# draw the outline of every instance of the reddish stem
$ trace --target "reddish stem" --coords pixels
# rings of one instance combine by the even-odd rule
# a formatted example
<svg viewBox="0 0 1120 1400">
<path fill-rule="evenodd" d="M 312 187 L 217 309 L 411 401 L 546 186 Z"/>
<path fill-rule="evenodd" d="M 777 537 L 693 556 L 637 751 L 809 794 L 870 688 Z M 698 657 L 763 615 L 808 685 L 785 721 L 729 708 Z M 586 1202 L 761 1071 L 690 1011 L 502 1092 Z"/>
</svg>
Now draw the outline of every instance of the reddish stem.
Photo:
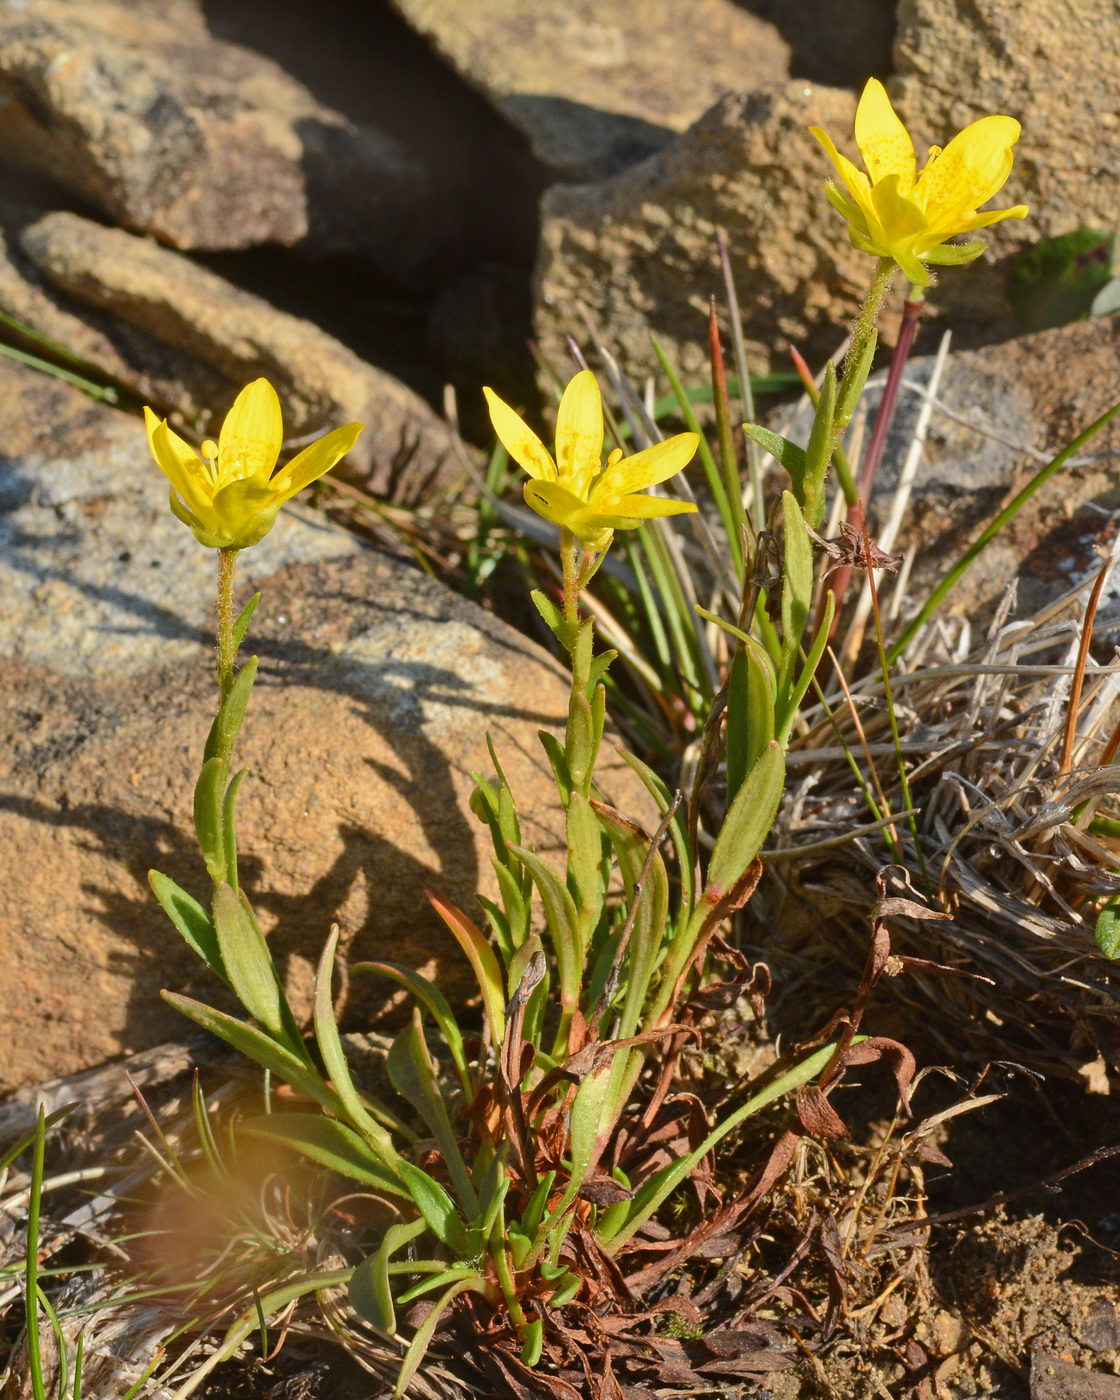
<svg viewBox="0 0 1120 1400">
<path fill-rule="evenodd" d="M 871 435 L 865 452 L 858 483 L 860 500 L 848 512 L 848 523 L 855 529 L 866 529 L 865 514 L 869 507 L 876 475 L 893 417 L 904 371 L 912 348 L 919 319 L 925 304 L 923 300 L 908 300 L 904 301 L 902 321 L 891 358 L 886 382 Z M 839 624 L 841 606 L 852 575 L 852 567 L 846 566 L 836 570 L 830 577 L 829 589 L 835 596 L 833 633 Z"/>
</svg>

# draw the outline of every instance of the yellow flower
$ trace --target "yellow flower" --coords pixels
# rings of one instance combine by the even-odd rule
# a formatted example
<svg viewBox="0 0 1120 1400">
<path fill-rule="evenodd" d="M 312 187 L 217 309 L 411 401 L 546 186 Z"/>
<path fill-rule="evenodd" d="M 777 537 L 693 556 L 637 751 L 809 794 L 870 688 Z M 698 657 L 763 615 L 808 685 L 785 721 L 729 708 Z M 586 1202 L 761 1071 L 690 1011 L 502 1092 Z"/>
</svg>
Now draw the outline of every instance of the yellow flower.
<svg viewBox="0 0 1120 1400">
<path fill-rule="evenodd" d="M 913 142 L 879 81 L 871 78 L 865 86 L 855 117 L 855 137 L 867 174 L 838 152 L 831 138 L 819 127 L 810 128 L 833 162 L 847 193 L 829 181 L 827 192 L 830 201 L 848 221 L 851 243 L 863 252 L 894 259 L 913 284 L 927 286 L 931 278 L 922 263 L 949 265 L 969 262 L 983 253 L 986 243 L 978 239 L 958 246 L 945 243 L 955 235 L 972 232 L 1004 219 L 1027 217 L 1027 205 L 980 214 L 976 211 L 1002 188 L 1013 167 L 1012 148 L 1020 136 L 1020 123 L 1012 117 L 997 115 L 981 118 L 956 135 L 945 148 L 931 147 L 925 169 L 918 175 Z"/>
<path fill-rule="evenodd" d="M 174 514 L 192 529 L 199 541 L 208 547 L 240 549 L 257 543 L 270 530 L 281 505 L 332 468 L 353 445 L 363 428 L 355 422 L 327 433 L 273 474 L 283 439 L 280 403 L 273 386 L 262 377 L 242 389 L 223 423 L 218 442 L 204 441 L 200 456 L 148 408 L 144 409 L 149 444 L 156 461 L 170 483 L 170 505 Z"/>
<path fill-rule="evenodd" d="M 687 466 L 700 444 L 697 433 L 682 433 L 626 458 L 617 448 L 602 462 L 604 430 L 600 390 L 591 370 L 578 372 L 565 388 L 556 418 L 556 460 L 520 416 L 489 388 L 484 389 L 494 430 L 509 454 L 531 476 L 523 491 L 526 504 L 551 523 L 574 534 L 584 546 L 597 551 L 607 547 L 613 530 L 635 528 L 646 519 L 697 511 L 694 503 L 636 493 L 670 478 Z"/>
</svg>

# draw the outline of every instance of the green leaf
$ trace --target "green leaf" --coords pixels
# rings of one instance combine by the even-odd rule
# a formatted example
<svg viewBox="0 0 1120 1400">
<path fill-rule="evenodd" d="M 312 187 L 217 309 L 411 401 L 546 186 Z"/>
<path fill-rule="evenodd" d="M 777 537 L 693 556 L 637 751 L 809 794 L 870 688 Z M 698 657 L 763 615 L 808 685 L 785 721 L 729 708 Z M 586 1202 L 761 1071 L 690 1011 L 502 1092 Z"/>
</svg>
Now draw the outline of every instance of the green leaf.
<svg viewBox="0 0 1120 1400">
<path fill-rule="evenodd" d="M 943 244 L 926 251 L 921 260 L 933 265 L 948 266 L 958 266 L 972 262 L 985 252 L 988 243 L 984 240 L 974 240 L 961 244 Z"/>
<path fill-rule="evenodd" d="M 236 889 L 238 888 L 238 873 L 236 827 L 236 803 L 240 787 L 249 769 L 241 768 L 231 779 L 226 789 L 223 801 L 222 820 L 224 836 L 224 849 L 227 881 Z"/>
<path fill-rule="evenodd" d="M 630 909 L 634 915 L 627 955 L 626 974 L 622 982 L 625 992 L 617 1038 L 625 1038 L 636 1033 L 646 995 L 669 924 L 668 913 L 669 891 L 667 872 L 659 850 L 650 857 L 651 841 L 640 828 L 609 807 L 599 807 L 599 816 L 610 838 L 618 863 Z M 640 893 L 637 886 L 648 858 L 649 864 Z"/>
<path fill-rule="evenodd" d="M 806 465 L 806 450 L 780 435 L 759 425 L 747 423 L 743 425 L 745 434 L 773 457 L 786 469 L 794 485 L 795 493 L 803 490 Z"/>
<path fill-rule="evenodd" d="M 728 799 L 733 803 L 748 774 L 774 737 L 777 696 L 777 681 L 772 663 L 764 648 L 748 635 L 740 644 L 739 653 L 743 656 L 746 673 L 745 684 L 738 677 L 734 695 L 729 685 L 726 725 L 728 761 Z"/>
<path fill-rule="evenodd" d="M 410 1193 L 401 1172 L 389 1168 L 367 1142 L 346 1124 L 317 1113 L 279 1112 L 240 1121 L 238 1130 L 258 1139 L 284 1146 L 342 1175 L 394 1195 L 407 1197 Z"/>
<path fill-rule="evenodd" d="M 443 1186 L 414 1164 L 403 1159 L 400 1166 L 400 1175 L 413 1201 L 437 1239 L 460 1256 L 466 1253 L 468 1246 L 467 1231 L 451 1197 Z"/>
<path fill-rule="evenodd" d="M 223 805 L 228 771 L 225 758 L 215 757 L 204 762 L 195 786 L 193 815 L 196 835 L 210 877 L 216 886 L 226 879 L 226 849 L 224 837 Z"/>
<path fill-rule="evenodd" d="M 805 662 L 796 682 L 791 689 L 783 704 L 779 704 L 776 714 L 777 738 L 784 749 L 787 742 L 791 727 L 801 702 L 815 675 L 822 655 L 829 639 L 835 608 L 835 594 L 830 590 L 825 597 L 824 609 L 820 624 Z"/>
<path fill-rule="evenodd" d="M 526 865 L 540 896 L 550 937 L 556 954 L 562 1004 L 569 1010 L 577 1005 L 584 969 L 584 950 L 578 913 L 570 894 L 549 863 L 525 847 L 514 847 L 514 852 Z"/>
<path fill-rule="evenodd" d="M 463 1159 L 437 1079 L 425 1039 L 418 1009 L 414 1007 L 412 1021 L 395 1037 L 387 1056 L 386 1067 L 393 1086 L 424 1120 L 433 1134 L 466 1215 L 472 1219 L 478 1214 L 478 1198 L 469 1172 Z"/>
<path fill-rule="evenodd" d="M 781 666 L 777 681 L 777 691 L 783 698 L 788 694 L 810 608 L 814 581 L 812 548 L 802 513 L 794 496 L 786 490 L 782 495 L 783 535 L 783 574 L 781 604 L 782 625 Z"/>
<path fill-rule="evenodd" d="M 602 833 L 597 817 L 586 797 L 579 791 L 572 793 L 566 816 L 566 829 L 570 891 L 579 911 L 586 939 L 597 920 L 603 904 L 604 894 L 600 878 L 603 842 Z"/>
<path fill-rule="evenodd" d="M 775 820 L 785 782 L 785 759 L 780 745 L 772 741 L 761 754 L 727 812 L 717 837 L 709 862 L 705 898 L 713 900 L 732 888 L 758 854 Z"/>
<path fill-rule="evenodd" d="M 354 1083 L 345 1054 L 334 1013 L 332 992 L 333 970 L 339 935 L 339 926 L 333 924 L 317 968 L 313 1020 L 316 1040 L 325 1069 L 351 1124 L 367 1141 L 378 1157 L 390 1168 L 395 1168 L 399 1156 L 385 1127 L 373 1118 Z M 383 1105 L 377 1104 L 384 1114 L 393 1117 Z"/>
<path fill-rule="evenodd" d="M 237 673 L 227 697 L 214 719 L 204 750 L 204 760 L 227 756 L 232 750 L 244 720 L 258 668 L 258 658 L 251 656 Z"/>
<path fill-rule="evenodd" d="M 687 829 L 684 817 L 679 809 L 670 822 L 669 831 L 677 857 L 678 875 L 682 884 L 682 905 L 687 910 L 691 905 L 694 895 L 694 879 L 693 858 L 687 835 Z M 671 795 L 667 785 L 648 765 L 631 753 L 623 749 L 618 749 L 619 755 L 638 776 L 656 803 L 660 817 L 664 817 L 671 803 Z"/>
<path fill-rule="evenodd" d="M 262 1030 L 190 998 L 179 994 L 163 991 L 161 995 L 164 1001 L 299 1092 L 315 1100 L 333 1112 L 341 1112 L 341 1103 L 333 1090 L 309 1064 Z"/>
<path fill-rule="evenodd" d="M 229 980 L 225 971 L 215 930 L 210 916 L 202 905 L 167 876 L 152 869 L 148 874 L 149 885 L 163 910 L 186 942 L 228 986 Z"/>
<path fill-rule="evenodd" d="M 548 628 L 562 645 L 567 646 L 566 639 L 566 627 L 562 610 L 542 590 L 532 590 L 530 596 L 532 601 Z"/>
<path fill-rule="evenodd" d="M 582 1286 L 583 1280 L 580 1276 L 570 1271 L 566 1271 L 562 1277 L 558 1287 L 549 1299 L 549 1305 L 556 1308 L 563 1307 L 574 1298 Z"/>
<path fill-rule="evenodd" d="M 231 986 L 246 1010 L 265 1030 L 278 1039 L 285 1038 L 286 1028 L 283 1013 L 284 997 L 269 949 L 243 892 L 235 892 L 229 884 L 222 882 L 215 887 L 212 915 L 222 959 Z"/>
<path fill-rule="evenodd" d="M 1120 908 L 1114 905 L 1106 905 L 1098 915 L 1095 927 L 1095 939 L 1101 954 L 1111 960 L 1120 959 Z"/>
<path fill-rule="evenodd" d="M 505 1025 L 505 995 L 501 971 L 492 949 L 482 933 L 472 921 L 456 907 L 433 891 L 428 891 L 429 902 L 454 936 L 470 962 L 481 993 L 493 1045 L 501 1045 L 504 1039 Z"/>
<path fill-rule="evenodd" d="M 596 718 L 591 701 L 584 693 L 573 688 L 569 703 L 568 718 L 564 753 L 573 791 L 589 792 L 594 771 L 598 742 Z"/>
<path fill-rule="evenodd" d="M 353 964 L 350 969 L 351 976 L 362 971 L 389 978 L 405 989 L 432 1015 L 446 1043 L 467 1100 L 472 1099 L 475 1091 L 470 1074 L 461 1032 L 452 1008 L 437 986 L 413 969 L 391 962 L 364 962 Z"/>
<path fill-rule="evenodd" d="M 234 655 L 240 649 L 246 635 L 253 616 L 262 597 L 262 593 L 258 592 L 253 595 L 239 614 L 233 625 L 232 632 Z"/>
<path fill-rule="evenodd" d="M 834 363 L 828 361 L 806 452 L 803 489 L 794 493 L 803 509 L 806 521 L 818 530 L 823 520 L 827 472 L 835 443 L 834 423 L 837 394 L 837 380 Z"/>
<path fill-rule="evenodd" d="M 358 1315 L 383 1332 L 392 1335 L 396 1330 L 396 1316 L 387 1266 L 397 1250 L 412 1242 L 428 1230 L 427 1221 L 422 1219 L 392 1225 L 387 1228 L 378 1249 L 355 1268 L 349 1284 L 349 1300 Z"/>
<path fill-rule="evenodd" d="M 1115 241 L 1115 232 L 1083 227 L 1065 234 L 1039 241 L 1017 258 L 1008 278 L 1008 298 L 1023 329 L 1033 331 L 1056 327 L 1088 316 L 1098 295 L 1112 278 Z"/>
<path fill-rule="evenodd" d="M 555 735 L 548 731 L 538 731 L 538 736 L 547 756 L 562 803 L 566 805 L 569 799 L 573 785 L 563 747 Z"/>
<path fill-rule="evenodd" d="M 583 1076 L 570 1111 L 569 1130 L 571 1165 L 570 1182 L 565 1194 L 568 1198 L 572 1197 L 594 1169 L 615 1125 L 607 1111 L 613 1086 L 615 1064 L 617 1056 Z"/>
<path fill-rule="evenodd" d="M 486 1295 L 486 1286 L 482 1277 L 476 1274 L 453 1283 L 434 1305 L 414 1335 L 402 1361 L 393 1393 L 393 1400 L 400 1400 L 423 1360 L 443 1314 L 458 1295 L 466 1291 L 473 1291 Z"/>
<path fill-rule="evenodd" d="M 622 1227 L 608 1238 L 600 1225 L 599 1240 L 609 1254 L 614 1255 L 640 1226 L 657 1208 L 695 1169 L 723 1138 L 740 1124 L 783 1095 L 804 1085 L 823 1071 L 836 1053 L 837 1045 L 834 1041 L 812 1053 L 772 1081 L 719 1123 L 697 1147 L 648 1178 L 637 1191 Z M 856 1041 L 865 1040 L 865 1036 L 856 1036 Z"/>
<path fill-rule="evenodd" d="M 520 1357 L 522 1364 L 530 1368 L 536 1366 L 541 1356 L 543 1349 L 543 1320 L 538 1317 L 526 1322 L 522 1330 L 521 1338 L 522 1342 Z M 552 1301 L 555 1306 L 555 1297 Z"/>
</svg>

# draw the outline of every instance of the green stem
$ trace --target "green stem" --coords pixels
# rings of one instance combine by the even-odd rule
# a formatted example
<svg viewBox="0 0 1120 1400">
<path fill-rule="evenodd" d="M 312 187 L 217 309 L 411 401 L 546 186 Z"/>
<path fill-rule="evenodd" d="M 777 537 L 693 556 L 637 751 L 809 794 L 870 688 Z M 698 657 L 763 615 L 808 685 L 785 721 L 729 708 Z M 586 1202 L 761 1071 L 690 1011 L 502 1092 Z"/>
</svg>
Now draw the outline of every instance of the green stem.
<svg viewBox="0 0 1120 1400">
<path fill-rule="evenodd" d="M 221 703 L 225 702 L 234 678 L 234 663 L 236 651 L 234 640 L 233 582 L 238 549 L 222 548 L 219 552 L 217 603 L 217 667 Z"/>
<path fill-rule="evenodd" d="M 895 264 L 892 258 L 880 258 L 876 270 L 857 318 L 850 346 L 843 365 L 842 378 L 847 376 L 862 360 L 872 336 L 876 333 L 879 315 L 895 269 Z M 834 435 L 837 442 L 847 428 L 850 417 L 843 420 L 838 416 L 834 424 Z"/>
</svg>

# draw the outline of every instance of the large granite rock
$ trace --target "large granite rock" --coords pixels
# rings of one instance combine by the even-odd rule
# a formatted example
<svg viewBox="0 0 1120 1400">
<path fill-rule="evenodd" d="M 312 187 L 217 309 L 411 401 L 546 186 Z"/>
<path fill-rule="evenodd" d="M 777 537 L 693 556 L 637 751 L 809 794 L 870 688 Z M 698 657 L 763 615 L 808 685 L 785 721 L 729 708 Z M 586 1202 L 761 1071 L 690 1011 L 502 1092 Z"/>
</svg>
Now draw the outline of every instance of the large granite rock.
<svg viewBox="0 0 1120 1400">
<path fill-rule="evenodd" d="M 0 248 L 0 309 L 67 349 L 154 406 L 173 411 L 198 434 L 215 433 L 234 395 L 251 379 L 262 373 L 275 383 L 284 407 L 286 433 L 295 441 L 346 421 L 361 421 L 368 426 L 345 468 L 378 494 L 407 496 L 435 480 L 460 475 L 447 425 L 410 388 L 367 363 L 312 323 L 283 312 L 185 257 L 146 239 L 64 212 L 54 212 L 21 225 L 12 220 Z"/>
<path fill-rule="evenodd" d="M 177 1036 L 186 1024 L 158 999 L 161 986 L 213 998 L 217 987 L 167 923 L 146 887 L 152 865 L 203 895 L 205 880 L 190 834 L 190 797 L 215 690 L 208 616 L 215 561 L 171 515 L 139 422 L 40 374 L 2 362 L 0 377 L 0 857 L 5 875 L 0 999 L 7 1010 L 0 1080 L 11 1085 L 78 1070 L 118 1053 Z M 540 648 L 433 581 L 293 503 L 260 546 L 242 555 L 239 595 L 264 589 L 251 640 L 263 666 L 239 754 L 250 770 L 240 805 L 244 873 L 297 1007 L 306 1012 L 315 959 L 332 919 L 340 921 L 350 956 L 389 958 L 438 973 L 452 998 L 466 995 L 470 978 L 425 902 L 425 885 L 471 907 L 475 889 L 492 889 L 485 830 L 468 812 L 472 770 L 488 771 L 487 730 L 521 799 L 526 838 L 549 850 L 558 843 L 554 796 L 536 731 L 563 725 L 567 689 L 560 669 Z M 648 822 L 631 775 L 616 762 L 606 785 L 612 799 Z M 386 990 L 363 980 L 349 992 L 349 1018 L 366 1025 Z"/>
<path fill-rule="evenodd" d="M 49 175 L 120 223 L 183 249 L 239 249 L 266 242 L 362 252 L 395 276 L 409 276 L 425 253 L 425 229 L 431 221 L 418 218 L 427 194 L 423 173 L 392 139 L 321 104 L 303 86 L 259 53 L 210 38 L 198 6 L 185 0 L 164 6 L 112 0 L 25 0 L 0 7 L 0 145 L 5 161 Z"/>
<path fill-rule="evenodd" d="M 782 80 L 789 74 L 789 48 L 775 27 L 728 0 L 689 0 L 686 18 L 677 0 L 538 0 L 392 0 L 397 9 L 467 81 L 480 90 L 514 126 L 526 134 L 537 157 L 565 179 L 590 180 L 612 174 L 658 150 L 728 92 Z"/>
<path fill-rule="evenodd" d="M 986 259 L 1005 259 L 1040 237 L 1066 233 L 1083 226 L 1114 230 L 1120 217 L 1120 116 L 1115 95 L 1120 84 L 1120 13 L 1114 0 L 899 0 L 894 79 L 889 86 L 900 113 L 920 141 L 940 143 L 975 118 L 994 112 L 1019 117 L 1024 127 L 1012 176 L 999 201 L 1030 204 L 1030 219 L 1004 221 L 985 232 L 993 247 Z M 1002 278 L 965 276 L 946 269 L 934 295 L 957 318 L 986 322 L 1008 319 Z"/>
<path fill-rule="evenodd" d="M 536 270 L 536 327 L 545 351 L 566 363 L 564 337 L 585 335 L 580 309 L 586 309 L 612 352 L 639 383 L 656 363 L 649 339 L 651 331 L 665 344 L 685 374 L 708 378 L 707 323 L 709 297 L 722 291 L 715 236 L 722 227 L 729 237 L 753 369 L 762 370 L 773 361 L 786 365 L 785 346 L 792 341 L 811 354 L 833 352 L 859 305 L 875 262 L 850 247 L 840 219 L 824 197 L 827 164 L 807 127 L 816 122 L 839 134 L 851 131 L 856 102 L 849 92 L 791 83 L 767 90 L 726 97 L 664 151 L 609 181 L 591 185 L 553 187 L 543 200 L 541 249 Z"/>
</svg>

